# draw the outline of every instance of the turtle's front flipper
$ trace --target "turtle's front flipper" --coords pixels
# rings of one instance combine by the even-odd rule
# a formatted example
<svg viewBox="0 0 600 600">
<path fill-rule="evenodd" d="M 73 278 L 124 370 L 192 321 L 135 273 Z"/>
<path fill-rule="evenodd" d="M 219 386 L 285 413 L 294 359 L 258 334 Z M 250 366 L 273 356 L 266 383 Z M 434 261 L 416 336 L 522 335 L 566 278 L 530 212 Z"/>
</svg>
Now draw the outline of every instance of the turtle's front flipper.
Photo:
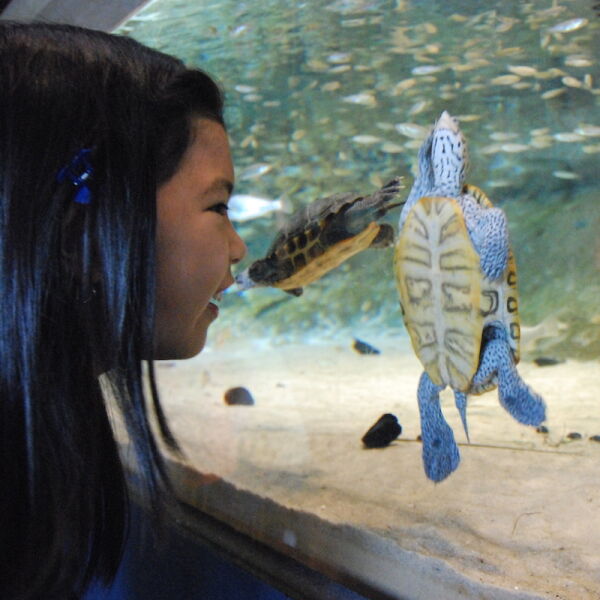
<svg viewBox="0 0 600 600">
<path fill-rule="evenodd" d="M 434 384 L 427 373 L 423 372 L 420 379 L 418 389 L 418 402 L 420 415 L 423 449 L 422 453 L 425 472 L 428 478 L 436 482 L 441 481 L 451 474 L 458 466 L 460 459 L 458 448 L 451 429 L 445 420 L 440 407 L 439 393 L 443 387 Z"/>
<path fill-rule="evenodd" d="M 465 218 L 465 222 L 474 246 L 480 257 L 480 262 L 483 273 L 492 280 L 497 279 L 503 275 L 508 265 L 510 247 L 507 222 L 505 213 L 500 209 L 492 207 L 484 207 L 479 205 L 473 200 L 463 199 L 461 203 Z"/>
<path fill-rule="evenodd" d="M 479 368 L 473 379 L 473 384 L 476 385 L 488 381 L 495 373 L 497 377 L 500 403 L 516 420 L 525 425 L 539 426 L 545 419 L 545 404 L 542 398 L 528 387 L 520 376 L 514 363 L 508 342 L 502 338 L 503 333 L 498 328 L 494 328 L 498 335 L 486 343 Z"/>
<path fill-rule="evenodd" d="M 467 440 L 470 442 L 466 415 L 467 401 L 467 394 L 455 390 L 454 393 L 456 406 L 459 412 Z"/>
</svg>

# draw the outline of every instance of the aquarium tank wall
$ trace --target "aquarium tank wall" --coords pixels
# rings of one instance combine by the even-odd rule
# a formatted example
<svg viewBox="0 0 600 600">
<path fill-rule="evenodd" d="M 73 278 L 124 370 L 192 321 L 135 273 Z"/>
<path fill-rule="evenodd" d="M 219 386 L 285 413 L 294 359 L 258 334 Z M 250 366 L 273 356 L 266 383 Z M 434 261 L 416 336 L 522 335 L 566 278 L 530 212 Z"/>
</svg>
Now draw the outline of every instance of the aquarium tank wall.
<svg viewBox="0 0 600 600">
<path fill-rule="evenodd" d="M 523 424 L 512 418 L 495 390 L 469 396 L 462 410 L 449 388 L 441 393 L 441 410 L 457 442 L 460 465 L 438 484 L 425 474 L 423 452 L 428 442 L 418 409 L 417 390 L 423 369 L 404 324 L 394 269 L 394 244 L 362 250 L 305 286 L 300 296 L 269 285 L 242 290 L 233 286 L 224 297 L 205 352 L 191 361 L 158 363 L 159 381 L 168 416 L 186 456 L 169 462 L 183 501 L 278 551 L 368 596 L 391 598 L 596 598 L 600 587 L 600 368 L 600 210 L 598 176 L 600 149 L 600 7 L 591 0 L 545 0 L 492 2 L 392 0 L 268 0 L 259 2 L 154 0 L 117 30 L 212 74 L 225 90 L 227 124 L 237 174 L 230 217 L 249 248 L 238 274 L 269 253 L 278 232 L 286 232 L 300 210 L 303 233 L 320 222 L 308 208 L 320 199 L 347 192 L 352 199 L 371 195 L 396 176 L 403 181 L 396 201 L 405 201 L 418 174 L 418 152 L 443 110 L 457 119 L 469 148 L 467 183 L 477 186 L 506 216 L 517 276 L 520 340 L 519 376 L 545 401 L 544 422 Z M 370 445 L 363 437 L 383 416 L 383 440 Z M 399 206 L 379 218 L 399 236 Z M 336 214 L 335 201 L 322 214 Z"/>
</svg>

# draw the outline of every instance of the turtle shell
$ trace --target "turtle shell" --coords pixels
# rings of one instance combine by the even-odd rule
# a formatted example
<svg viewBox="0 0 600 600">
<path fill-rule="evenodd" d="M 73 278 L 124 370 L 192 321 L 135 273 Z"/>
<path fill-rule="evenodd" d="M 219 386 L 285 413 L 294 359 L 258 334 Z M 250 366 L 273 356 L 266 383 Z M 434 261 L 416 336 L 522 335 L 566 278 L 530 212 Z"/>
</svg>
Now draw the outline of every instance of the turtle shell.
<svg viewBox="0 0 600 600">
<path fill-rule="evenodd" d="M 424 197 L 417 202 L 409 214 L 397 242 L 395 254 L 395 271 L 404 319 L 415 351 L 434 383 L 438 385 L 450 385 L 454 390 L 477 394 L 493 389 L 496 384 L 495 380 L 483 385 L 472 386 L 471 382 L 479 363 L 482 336 L 485 326 L 493 322 L 498 322 L 505 326 L 514 361 L 518 363 L 520 332 L 518 310 L 516 267 L 512 251 L 510 250 L 508 267 L 502 279 L 494 281 L 487 278 L 481 270 L 479 256 L 473 246 L 465 224 L 461 207 L 456 199 L 442 197 Z M 487 209 L 493 204 L 479 188 L 469 185 L 462 190 Z"/>
<path fill-rule="evenodd" d="M 404 320 L 415 352 L 435 385 L 450 385 L 454 390 L 469 392 L 472 378 L 478 366 L 483 326 L 483 318 L 480 308 L 482 280 L 479 257 L 472 244 L 465 224 L 461 207 L 455 199 L 443 197 L 423 197 L 413 206 L 406 219 L 395 248 L 395 272 Z"/>
</svg>

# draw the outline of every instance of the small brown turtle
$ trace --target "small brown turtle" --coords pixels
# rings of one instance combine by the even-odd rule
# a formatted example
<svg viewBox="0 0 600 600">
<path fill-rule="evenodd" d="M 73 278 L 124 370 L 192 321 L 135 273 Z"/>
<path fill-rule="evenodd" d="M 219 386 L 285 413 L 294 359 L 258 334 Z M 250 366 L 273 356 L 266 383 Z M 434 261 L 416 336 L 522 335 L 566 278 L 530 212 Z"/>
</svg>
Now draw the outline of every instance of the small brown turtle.
<svg viewBox="0 0 600 600">
<path fill-rule="evenodd" d="M 241 291 L 256 286 L 272 286 L 297 296 L 301 295 L 305 286 L 315 281 L 354 255 L 369 247 L 390 247 L 395 239 L 393 226 L 378 221 L 392 208 L 402 206 L 404 202 L 390 203 L 402 187 L 400 178 L 396 177 L 373 194 L 366 196 L 354 193 L 341 193 L 317 200 L 295 212 L 290 218 L 290 222 L 278 233 L 264 258 L 257 260 L 235 278 Z"/>
</svg>

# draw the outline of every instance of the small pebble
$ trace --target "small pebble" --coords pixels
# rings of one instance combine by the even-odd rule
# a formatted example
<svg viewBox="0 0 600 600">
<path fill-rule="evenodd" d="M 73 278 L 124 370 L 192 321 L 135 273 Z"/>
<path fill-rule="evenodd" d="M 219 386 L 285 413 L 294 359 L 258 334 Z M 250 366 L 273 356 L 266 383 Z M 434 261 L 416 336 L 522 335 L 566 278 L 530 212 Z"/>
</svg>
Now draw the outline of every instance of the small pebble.
<svg viewBox="0 0 600 600">
<path fill-rule="evenodd" d="M 387 446 L 401 434 L 402 428 L 398 422 L 397 417 L 390 413 L 386 413 L 380 417 L 376 423 L 370 428 L 362 438 L 363 444 L 368 448 L 382 448 Z"/>
<path fill-rule="evenodd" d="M 563 362 L 562 360 L 549 357 L 539 357 L 533 360 L 533 362 L 538 366 L 551 366 L 559 364 Z"/>
<path fill-rule="evenodd" d="M 422 441 L 422 437 L 421 434 L 418 434 L 416 438 L 416 442 L 417 441 L 421 442 Z"/>
<path fill-rule="evenodd" d="M 576 432 L 570 432 L 566 437 L 571 440 L 578 440 L 582 439 L 582 435 L 580 433 Z"/>
<path fill-rule="evenodd" d="M 251 394 L 246 388 L 242 387 L 234 387 L 227 390 L 224 396 L 224 400 L 227 405 L 243 405 L 247 406 L 254 405 L 254 400 Z"/>
<path fill-rule="evenodd" d="M 600 435 L 592 435 L 594 436 L 590 436 L 589 440 L 591 441 L 600 443 Z"/>
<path fill-rule="evenodd" d="M 380 354 L 380 350 L 363 341 L 362 341 L 357 338 L 355 338 L 353 345 L 354 350 L 361 354 Z"/>
<path fill-rule="evenodd" d="M 548 428 L 544 425 L 541 425 L 536 428 L 536 432 L 544 434 L 550 433 L 549 432 Z"/>
</svg>

